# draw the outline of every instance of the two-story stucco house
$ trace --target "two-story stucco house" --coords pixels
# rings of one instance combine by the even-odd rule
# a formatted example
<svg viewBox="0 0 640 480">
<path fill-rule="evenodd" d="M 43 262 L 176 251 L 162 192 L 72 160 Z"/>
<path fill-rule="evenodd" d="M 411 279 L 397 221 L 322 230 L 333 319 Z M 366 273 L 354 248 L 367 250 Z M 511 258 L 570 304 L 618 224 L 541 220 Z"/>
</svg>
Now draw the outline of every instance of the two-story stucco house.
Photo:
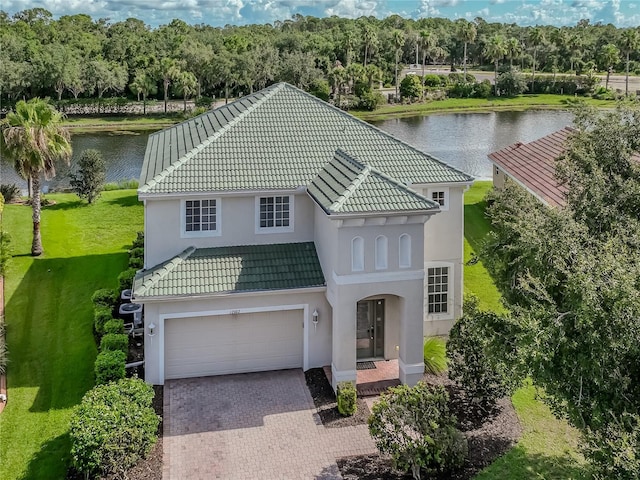
<svg viewBox="0 0 640 480">
<path fill-rule="evenodd" d="M 423 335 L 447 333 L 462 307 L 463 194 L 473 178 L 298 89 L 281 83 L 149 136 L 138 196 L 144 202 L 145 236 L 145 265 L 134 281 L 133 301 L 144 304 L 146 381 L 156 384 L 175 378 L 331 365 L 333 386 L 340 381 L 355 381 L 358 360 L 398 359 L 400 381 L 413 385 L 423 374 Z"/>
</svg>

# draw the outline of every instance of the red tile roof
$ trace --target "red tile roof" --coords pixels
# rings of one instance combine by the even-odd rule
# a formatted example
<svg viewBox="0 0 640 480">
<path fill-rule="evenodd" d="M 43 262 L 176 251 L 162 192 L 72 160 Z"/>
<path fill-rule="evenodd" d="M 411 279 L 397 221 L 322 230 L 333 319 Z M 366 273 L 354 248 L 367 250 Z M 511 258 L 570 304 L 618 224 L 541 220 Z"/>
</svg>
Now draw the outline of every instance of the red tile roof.
<svg viewBox="0 0 640 480">
<path fill-rule="evenodd" d="M 518 142 L 488 155 L 490 160 L 508 176 L 532 193 L 547 205 L 552 206 L 560 206 L 566 204 L 566 187 L 559 185 L 555 177 L 555 162 L 558 157 L 563 154 L 566 148 L 568 138 L 574 128 L 565 127 L 560 130 L 529 143 Z"/>
</svg>

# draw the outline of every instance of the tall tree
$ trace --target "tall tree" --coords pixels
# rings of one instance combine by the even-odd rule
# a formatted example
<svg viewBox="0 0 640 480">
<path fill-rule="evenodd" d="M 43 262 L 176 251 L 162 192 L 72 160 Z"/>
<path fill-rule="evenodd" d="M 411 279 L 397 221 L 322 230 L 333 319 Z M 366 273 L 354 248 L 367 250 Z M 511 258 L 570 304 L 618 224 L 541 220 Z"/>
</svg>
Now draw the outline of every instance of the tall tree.
<svg viewBox="0 0 640 480">
<path fill-rule="evenodd" d="M 186 112 L 187 108 L 187 102 L 188 98 L 197 92 L 197 79 L 193 74 L 189 72 L 181 71 L 175 78 L 175 85 L 177 92 L 183 96 L 183 111 Z"/>
<path fill-rule="evenodd" d="M 146 103 L 148 95 L 152 95 L 157 93 L 157 86 L 155 81 L 148 71 L 143 69 L 136 70 L 134 79 L 130 85 L 132 92 L 139 96 L 142 95 L 143 105 L 143 115 L 146 115 Z"/>
<path fill-rule="evenodd" d="M 363 36 L 364 48 L 364 62 L 363 64 L 366 68 L 368 61 L 370 54 L 371 56 L 371 52 L 375 47 L 378 40 L 378 36 L 377 31 L 373 25 L 367 24 L 364 28 Z"/>
<path fill-rule="evenodd" d="M 514 37 L 510 37 L 507 41 L 506 45 L 507 51 L 507 57 L 510 62 L 510 67 L 513 68 L 513 63 L 514 59 L 518 58 L 522 53 L 522 46 L 519 40 Z"/>
<path fill-rule="evenodd" d="M 628 95 L 629 91 L 629 75 L 630 55 L 633 51 L 637 51 L 640 47 L 640 35 L 637 29 L 630 28 L 623 31 L 621 35 L 621 50 L 626 56 L 625 83 L 625 95 Z"/>
<path fill-rule="evenodd" d="M 494 93 L 497 97 L 498 92 L 497 89 L 497 85 L 498 63 L 508 52 L 506 39 L 501 34 L 497 34 L 489 38 L 489 39 L 485 46 L 484 53 L 487 57 L 491 59 L 494 64 Z"/>
<path fill-rule="evenodd" d="M 398 91 L 399 87 L 398 78 L 398 73 L 399 61 L 405 41 L 405 32 L 398 30 L 393 30 L 392 37 L 395 55 L 395 98 L 397 102 L 398 96 Z"/>
<path fill-rule="evenodd" d="M 47 179 L 55 176 L 55 162 L 60 160 L 68 162 L 72 152 L 69 132 L 61 125 L 62 115 L 42 99 L 36 98 L 26 102 L 21 100 L 16 104 L 15 111 L 8 113 L 1 126 L 2 130 L 2 146 L 8 158 L 14 162 L 14 167 L 20 176 L 30 181 L 32 186 L 32 204 L 33 236 L 31 252 L 33 256 L 40 256 L 43 252 L 40 228 L 41 210 L 40 185 L 40 178 L 43 174 Z"/>
<path fill-rule="evenodd" d="M 466 78 L 467 68 L 467 54 L 468 44 L 474 44 L 477 34 L 477 30 L 475 24 L 463 19 L 458 20 L 457 38 L 464 43 L 463 62 L 463 71 Z"/>
<path fill-rule="evenodd" d="M 532 77 L 531 85 L 531 93 L 535 93 L 535 78 L 536 64 L 538 49 L 543 43 L 545 39 L 544 31 L 539 27 L 537 26 L 532 28 L 529 32 L 529 41 L 533 49 Z"/>
<path fill-rule="evenodd" d="M 425 69 L 426 63 L 426 59 L 437 45 L 438 38 L 434 32 L 427 30 L 421 30 L 419 34 L 419 44 L 422 54 L 422 73 L 423 81 L 424 83 Z"/>
<path fill-rule="evenodd" d="M 163 57 L 158 66 L 158 71 L 163 83 L 164 99 L 164 112 L 167 113 L 167 106 L 169 90 L 169 87 L 174 79 L 178 76 L 180 70 L 176 61 L 172 58 L 168 57 Z"/>
<path fill-rule="evenodd" d="M 601 54 L 602 61 L 607 71 L 605 88 L 609 89 L 608 88 L 609 81 L 611 72 L 614 66 L 619 60 L 620 51 L 615 44 L 610 43 L 605 45 L 602 49 Z"/>
</svg>

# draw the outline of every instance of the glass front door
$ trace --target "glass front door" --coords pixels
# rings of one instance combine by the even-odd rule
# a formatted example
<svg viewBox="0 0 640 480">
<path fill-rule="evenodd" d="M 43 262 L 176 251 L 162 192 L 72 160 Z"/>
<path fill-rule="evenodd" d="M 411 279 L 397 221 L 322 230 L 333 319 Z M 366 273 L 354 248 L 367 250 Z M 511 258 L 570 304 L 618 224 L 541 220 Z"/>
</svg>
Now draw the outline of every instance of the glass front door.
<svg viewBox="0 0 640 480">
<path fill-rule="evenodd" d="M 358 360 L 363 359 L 380 358 L 384 358 L 384 317 L 385 303 L 383 299 L 361 301 L 357 303 L 356 346 Z"/>
</svg>

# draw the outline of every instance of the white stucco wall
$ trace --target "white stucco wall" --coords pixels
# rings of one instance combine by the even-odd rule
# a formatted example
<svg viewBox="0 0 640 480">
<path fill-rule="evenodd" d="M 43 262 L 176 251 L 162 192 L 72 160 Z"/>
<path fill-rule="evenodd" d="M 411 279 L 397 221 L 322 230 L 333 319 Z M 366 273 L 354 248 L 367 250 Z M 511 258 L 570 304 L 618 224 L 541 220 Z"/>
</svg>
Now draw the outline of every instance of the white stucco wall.
<svg viewBox="0 0 640 480">
<path fill-rule="evenodd" d="M 492 167 L 493 171 L 493 186 L 498 189 L 500 189 L 504 188 L 505 181 L 508 177 L 502 169 L 498 167 L 494 164 Z"/>
<path fill-rule="evenodd" d="M 160 367 L 164 361 L 164 319 L 192 314 L 196 316 L 212 312 L 221 315 L 226 315 L 239 310 L 281 307 L 302 306 L 307 316 L 304 322 L 303 340 L 306 350 L 303 355 L 307 363 L 306 368 L 320 367 L 331 364 L 332 334 L 332 309 L 326 299 L 324 290 L 319 288 L 315 292 L 299 290 L 294 292 L 284 291 L 265 293 L 239 294 L 205 298 L 145 303 L 144 317 L 145 333 L 150 322 L 156 324 L 156 332 L 153 338 L 145 335 L 145 380 L 152 384 L 164 384 Z M 312 313 L 316 308 L 319 313 L 319 324 L 314 328 L 312 321 Z M 178 317 L 171 322 L 180 322 Z"/>
<path fill-rule="evenodd" d="M 201 248 L 238 245 L 289 243 L 314 241 L 314 205 L 307 193 L 294 195 L 294 219 L 293 232 L 281 233 L 264 233 L 256 234 L 256 196 L 219 196 L 215 195 L 189 198 L 217 198 L 220 203 L 220 235 L 203 237 L 185 237 L 182 233 L 181 200 L 176 198 L 168 199 L 147 199 L 145 210 L 145 268 L 152 267 L 171 258 L 190 246 Z"/>
</svg>

